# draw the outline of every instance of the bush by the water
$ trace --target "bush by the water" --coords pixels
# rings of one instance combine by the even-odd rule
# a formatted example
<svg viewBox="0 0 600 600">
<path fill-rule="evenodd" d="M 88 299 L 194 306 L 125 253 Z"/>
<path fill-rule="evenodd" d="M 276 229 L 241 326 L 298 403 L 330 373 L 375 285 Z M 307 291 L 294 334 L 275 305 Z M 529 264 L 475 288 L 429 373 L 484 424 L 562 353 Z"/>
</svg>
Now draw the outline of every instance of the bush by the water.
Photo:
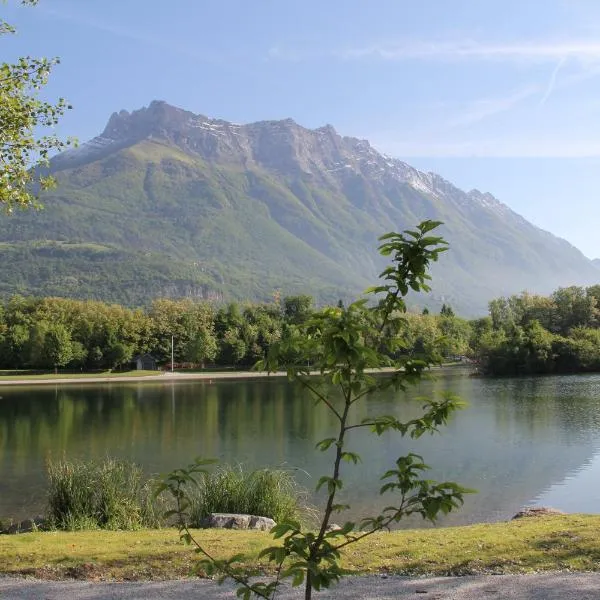
<svg viewBox="0 0 600 600">
<path fill-rule="evenodd" d="M 69 530 L 96 529 L 127 530 L 160 526 L 162 509 L 154 498 L 152 482 L 145 478 L 140 467 L 129 462 L 108 458 L 102 461 L 52 460 L 47 462 L 48 485 L 48 522 L 53 528 Z"/>
<path fill-rule="evenodd" d="M 112 530 L 129 530 L 158 527 L 164 524 L 162 516 L 168 507 L 164 496 L 154 497 L 155 483 L 144 476 L 142 469 L 136 464 L 107 457 L 103 461 L 61 460 L 49 460 L 47 464 L 48 486 L 47 497 L 48 511 L 46 516 L 49 526 L 63 530 L 107 529 Z M 189 517 L 191 527 L 199 527 L 203 519 L 212 512 L 249 514 L 269 517 L 278 522 L 291 519 L 309 520 L 312 514 L 307 505 L 307 493 L 298 485 L 290 472 L 282 469 L 262 469 L 246 471 L 240 467 L 223 466 L 214 471 L 202 475 L 188 491 L 191 502 Z"/>
<path fill-rule="evenodd" d="M 263 469 L 248 471 L 239 466 L 235 467 L 225 465 L 196 479 L 198 484 L 188 490 L 190 503 L 189 517 L 191 527 L 199 527 L 205 517 L 214 512 L 249 514 L 268 517 L 278 522 L 291 519 L 307 519 L 311 514 L 306 505 L 307 495 L 298 485 L 290 472 L 282 469 Z"/>
</svg>

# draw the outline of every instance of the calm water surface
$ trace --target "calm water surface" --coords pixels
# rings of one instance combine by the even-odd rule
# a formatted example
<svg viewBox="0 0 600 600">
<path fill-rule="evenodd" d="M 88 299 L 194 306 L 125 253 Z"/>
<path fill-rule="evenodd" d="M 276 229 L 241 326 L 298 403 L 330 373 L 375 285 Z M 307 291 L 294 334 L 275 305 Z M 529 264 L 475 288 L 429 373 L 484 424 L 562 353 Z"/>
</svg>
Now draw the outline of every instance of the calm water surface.
<svg viewBox="0 0 600 600">
<path fill-rule="evenodd" d="M 312 489 L 321 474 L 329 474 L 329 454 L 314 451 L 315 442 L 331 435 L 334 424 L 329 414 L 287 381 L 279 379 L 264 380 L 105 384 L 7 388 L 0 388 L 0 516 L 24 517 L 44 510 L 45 462 L 48 457 L 100 458 L 107 455 L 137 461 L 150 473 L 162 473 L 190 462 L 196 456 L 212 457 L 253 467 L 282 465 L 295 470 L 300 483 Z M 406 419 L 419 413 L 419 397 L 452 391 L 468 402 L 468 407 L 455 415 L 443 434 L 414 441 L 394 435 L 375 436 L 354 431 L 348 448 L 362 455 L 362 464 L 345 467 L 346 494 L 352 505 L 350 517 L 370 515 L 390 501 L 379 497 L 379 475 L 392 466 L 396 457 L 411 451 L 420 453 L 432 467 L 431 478 L 457 481 L 480 492 L 468 497 L 463 509 L 445 518 L 446 525 L 508 518 L 525 504 L 546 504 L 571 512 L 600 512 L 600 375 L 490 380 L 468 377 L 463 369 L 440 370 L 408 395 L 390 392 L 373 397 L 357 409 L 356 420 L 375 414 L 393 414 Z"/>
</svg>

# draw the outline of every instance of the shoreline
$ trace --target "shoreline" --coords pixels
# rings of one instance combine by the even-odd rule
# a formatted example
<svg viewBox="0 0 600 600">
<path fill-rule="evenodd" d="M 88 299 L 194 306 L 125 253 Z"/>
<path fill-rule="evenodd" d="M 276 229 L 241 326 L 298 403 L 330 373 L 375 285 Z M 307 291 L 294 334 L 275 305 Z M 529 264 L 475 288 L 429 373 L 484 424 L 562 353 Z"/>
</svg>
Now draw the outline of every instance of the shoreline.
<svg viewBox="0 0 600 600">
<path fill-rule="evenodd" d="M 68 384 L 100 383 L 145 382 L 170 382 L 180 380 L 213 380 L 267 378 L 288 376 L 285 372 L 270 373 L 249 371 L 236 371 L 232 372 L 222 371 L 215 372 L 175 373 L 166 372 L 155 375 L 136 375 L 86 377 L 64 377 L 29 379 L 18 379 L 4 380 L 0 376 L 0 387 L 5 386 Z"/>
<path fill-rule="evenodd" d="M 153 375 L 124 375 L 100 376 L 96 377 L 92 376 L 55 377 L 51 378 L 42 376 L 38 378 L 5 379 L 0 375 L 0 387 L 9 386 L 52 385 L 96 383 L 146 383 L 183 381 L 239 380 L 265 378 L 263 379 L 287 377 L 287 372 L 281 371 L 268 373 L 263 371 L 230 371 L 196 372 L 191 373 L 177 372 L 172 373 L 168 371 Z M 445 365 L 433 366 L 429 370 L 437 370 L 445 368 L 464 367 L 468 365 L 450 363 Z M 373 374 L 394 372 L 393 368 L 386 367 L 379 369 L 367 369 L 366 372 Z M 315 371 L 314 375 L 319 374 Z"/>
</svg>

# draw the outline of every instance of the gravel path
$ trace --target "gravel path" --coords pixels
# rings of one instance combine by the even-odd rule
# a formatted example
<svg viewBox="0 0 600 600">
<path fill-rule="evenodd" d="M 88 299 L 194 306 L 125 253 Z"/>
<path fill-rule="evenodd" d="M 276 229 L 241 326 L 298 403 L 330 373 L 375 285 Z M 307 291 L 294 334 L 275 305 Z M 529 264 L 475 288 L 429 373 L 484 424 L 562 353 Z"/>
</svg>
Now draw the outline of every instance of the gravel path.
<svg viewBox="0 0 600 600">
<path fill-rule="evenodd" d="M 509 575 L 413 579 L 402 577 L 347 577 L 334 589 L 313 594 L 314 600 L 327 599 L 395 600 L 405 598 L 432 600 L 497 600 L 501 599 L 538 600 L 600 600 L 600 573 L 546 573 L 535 575 Z M 201 580 L 182 580 L 161 582 L 119 583 L 56 582 L 11 578 L 0 578 L 0 599 L 5 600 L 168 600 L 190 600 L 194 599 L 221 600 L 237 598 L 231 585 L 219 586 L 209 581 Z M 281 600 L 302 599 L 302 590 L 287 590 L 277 597 Z"/>
</svg>

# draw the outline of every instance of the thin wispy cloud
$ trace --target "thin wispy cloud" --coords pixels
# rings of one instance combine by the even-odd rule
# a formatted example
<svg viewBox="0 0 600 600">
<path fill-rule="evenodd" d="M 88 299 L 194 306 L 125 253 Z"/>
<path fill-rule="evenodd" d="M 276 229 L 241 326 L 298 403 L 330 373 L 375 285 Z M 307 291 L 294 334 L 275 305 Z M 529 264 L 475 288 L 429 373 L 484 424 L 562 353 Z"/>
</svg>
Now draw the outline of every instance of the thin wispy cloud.
<svg viewBox="0 0 600 600">
<path fill-rule="evenodd" d="M 391 155 L 405 157 L 467 158 L 475 157 L 513 158 L 600 158 L 600 141 L 593 139 L 570 139 L 561 137 L 549 138 L 543 138 L 527 136 L 515 136 L 515 138 L 452 140 L 429 139 L 400 140 L 387 138 L 374 139 L 372 143 L 378 149 Z"/>
<path fill-rule="evenodd" d="M 564 57 L 559 60 L 552 73 L 546 90 L 542 98 L 539 103 L 540 106 L 543 106 L 547 101 L 551 95 L 555 88 L 558 74 L 561 69 L 566 62 L 568 57 Z"/>
<path fill-rule="evenodd" d="M 392 44 L 377 44 L 335 51 L 334 55 L 338 58 L 345 60 L 376 59 L 390 61 L 425 60 L 456 60 L 541 61 L 559 61 L 569 57 L 585 61 L 600 61 L 600 41 L 560 41 L 552 42 L 546 41 L 522 43 L 507 43 L 493 44 L 467 40 L 463 41 L 437 42 L 411 41 Z"/>
<path fill-rule="evenodd" d="M 508 112 L 525 100 L 539 93 L 541 87 L 537 85 L 531 85 L 515 91 L 508 95 L 499 97 L 479 99 L 474 101 L 468 105 L 464 111 L 448 121 L 446 125 L 451 128 L 472 125 L 502 113 Z"/>
</svg>

